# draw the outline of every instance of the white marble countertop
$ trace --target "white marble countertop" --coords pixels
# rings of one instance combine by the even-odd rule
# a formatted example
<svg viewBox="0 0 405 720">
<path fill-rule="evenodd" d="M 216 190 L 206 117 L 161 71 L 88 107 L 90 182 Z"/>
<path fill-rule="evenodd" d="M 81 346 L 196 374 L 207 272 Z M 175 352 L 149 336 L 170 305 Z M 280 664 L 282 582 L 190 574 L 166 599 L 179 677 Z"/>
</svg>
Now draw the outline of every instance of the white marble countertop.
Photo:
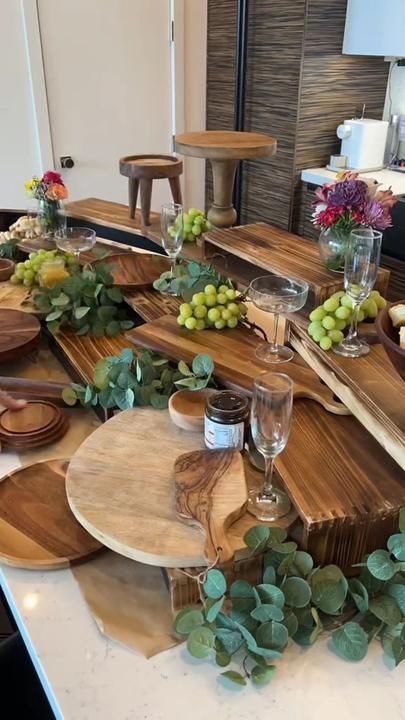
<svg viewBox="0 0 405 720">
<path fill-rule="evenodd" d="M 383 169 L 383 170 L 364 173 L 360 173 L 360 177 L 371 178 L 382 184 L 382 189 L 386 189 L 390 187 L 395 195 L 400 195 L 405 194 L 405 173 L 396 172 L 391 170 Z M 321 185 L 327 182 L 333 182 L 336 178 L 336 173 L 324 168 L 310 168 L 301 172 L 301 179 L 306 182 Z"/>
</svg>

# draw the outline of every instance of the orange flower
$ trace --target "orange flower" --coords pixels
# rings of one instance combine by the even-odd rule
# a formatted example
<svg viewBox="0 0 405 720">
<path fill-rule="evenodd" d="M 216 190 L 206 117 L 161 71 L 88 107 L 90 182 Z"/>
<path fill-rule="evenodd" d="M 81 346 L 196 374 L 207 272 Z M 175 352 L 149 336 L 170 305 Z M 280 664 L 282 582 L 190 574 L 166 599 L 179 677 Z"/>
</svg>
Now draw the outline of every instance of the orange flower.
<svg viewBox="0 0 405 720">
<path fill-rule="evenodd" d="M 63 200 L 67 198 L 68 194 L 67 190 L 65 186 L 57 183 L 51 184 L 46 193 L 46 197 L 50 200 L 54 201 Z"/>
</svg>

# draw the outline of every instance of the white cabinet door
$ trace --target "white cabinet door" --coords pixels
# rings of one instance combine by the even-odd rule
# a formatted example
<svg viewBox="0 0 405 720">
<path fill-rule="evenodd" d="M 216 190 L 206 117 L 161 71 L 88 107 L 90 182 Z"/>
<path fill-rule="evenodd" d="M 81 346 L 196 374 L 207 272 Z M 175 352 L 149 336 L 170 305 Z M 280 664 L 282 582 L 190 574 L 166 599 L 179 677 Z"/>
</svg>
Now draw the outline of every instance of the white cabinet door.
<svg viewBox="0 0 405 720">
<path fill-rule="evenodd" d="M 70 0 L 66 2 L 51 0 L 37 0 L 55 167 L 59 166 L 60 156 L 71 155 L 75 163 L 74 167 L 63 171 L 63 177 L 70 191 L 70 200 L 92 196 L 119 202 L 127 202 L 127 180 L 119 174 L 118 162 L 121 156 L 142 153 L 172 153 L 172 96 L 170 30 L 170 0 Z M 152 208 L 157 209 L 170 198 L 168 183 L 162 180 L 153 182 Z"/>
</svg>

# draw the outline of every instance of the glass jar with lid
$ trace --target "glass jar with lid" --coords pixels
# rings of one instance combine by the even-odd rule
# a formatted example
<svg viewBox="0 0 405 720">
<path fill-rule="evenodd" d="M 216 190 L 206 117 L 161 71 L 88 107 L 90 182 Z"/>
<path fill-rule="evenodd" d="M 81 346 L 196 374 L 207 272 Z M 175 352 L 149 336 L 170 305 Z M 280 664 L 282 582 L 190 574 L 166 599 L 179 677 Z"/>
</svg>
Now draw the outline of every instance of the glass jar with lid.
<svg viewBox="0 0 405 720">
<path fill-rule="evenodd" d="M 229 390 L 224 390 L 210 395 L 207 399 L 204 426 L 204 437 L 207 448 L 212 449 L 221 449 L 232 448 L 243 450 L 247 435 L 249 411 L 249 403 L 248 398 L 241 393 Z"/>
</svg>

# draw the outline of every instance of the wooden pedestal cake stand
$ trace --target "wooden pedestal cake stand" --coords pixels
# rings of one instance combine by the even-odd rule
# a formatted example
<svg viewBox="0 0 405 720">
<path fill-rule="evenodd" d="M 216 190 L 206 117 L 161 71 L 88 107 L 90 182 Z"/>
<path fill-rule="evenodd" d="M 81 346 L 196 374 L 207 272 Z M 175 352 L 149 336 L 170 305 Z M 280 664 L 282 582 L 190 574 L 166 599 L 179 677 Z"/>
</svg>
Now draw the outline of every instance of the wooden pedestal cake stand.
<svg viewBox="0 0 405 720">
<path fill-rule="evenodd" d="M 207 159 L 211 162 L 213 177 L 213 203 L 208 212 L 208 219 L 214 227 L 222 228 L 232 226 L 236 220 L 236 212 L 232 203 L 232 194 L 237 165 L 240 160 L 255 159 L 272 156 L 276 153 L 277 141 L 273 138 L 263 134 L 247 132 L 227 131 L 211 131 L 192 132 L 176 136 L 176 151 L 184 155 Z"/>
</svg>

